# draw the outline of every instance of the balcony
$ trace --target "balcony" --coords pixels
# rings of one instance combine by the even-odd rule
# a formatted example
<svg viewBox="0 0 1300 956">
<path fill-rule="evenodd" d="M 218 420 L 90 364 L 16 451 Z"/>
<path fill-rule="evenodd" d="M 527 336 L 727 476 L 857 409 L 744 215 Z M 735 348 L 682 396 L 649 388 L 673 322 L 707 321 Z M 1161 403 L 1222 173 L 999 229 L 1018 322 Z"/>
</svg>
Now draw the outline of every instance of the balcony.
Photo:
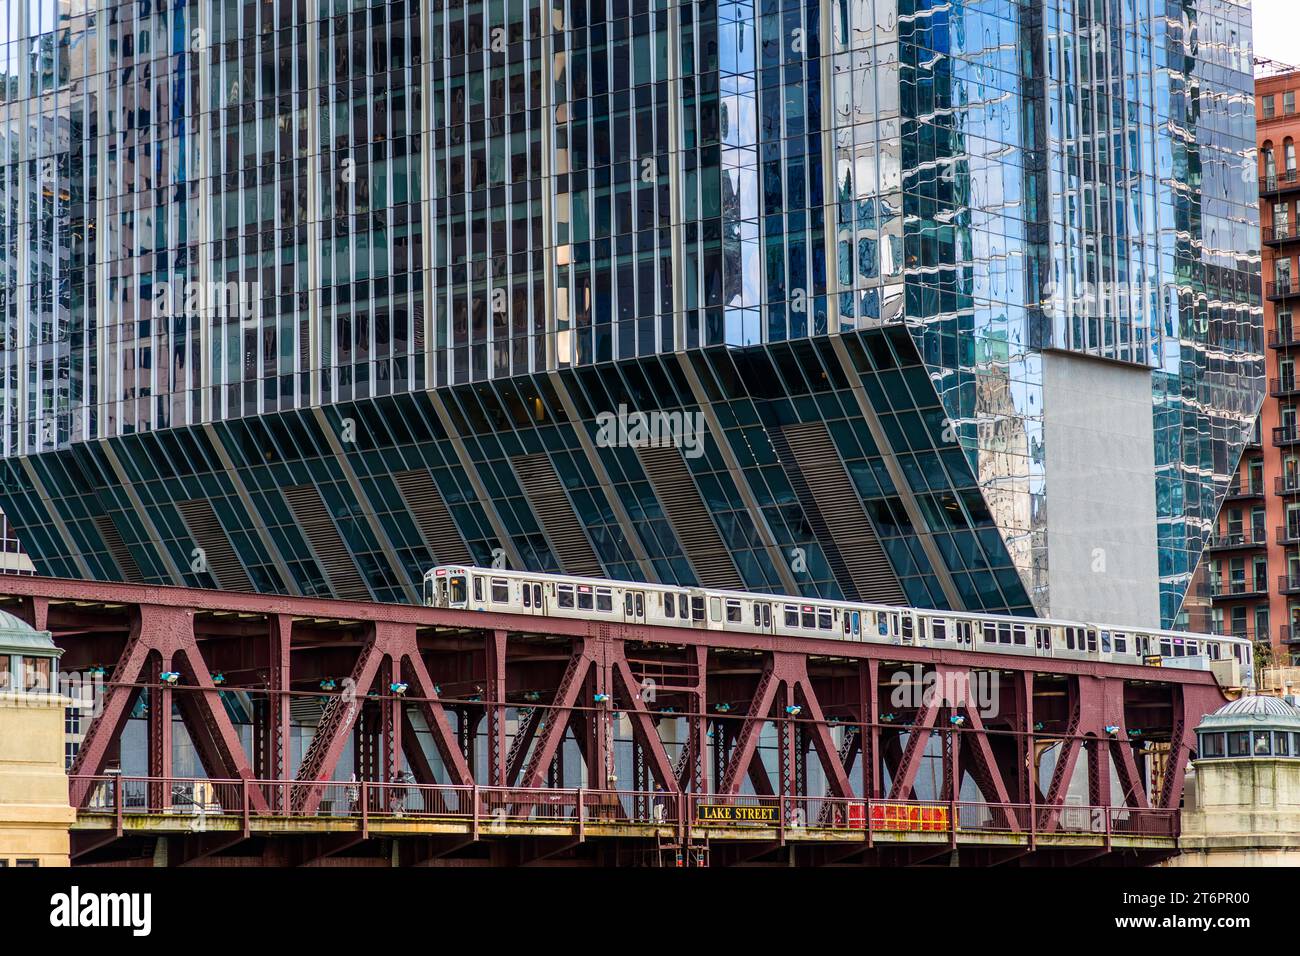
<svg viewBox="0 0 1300 956">
<path fill-rule="evenodd" d="M 1269 386 L 1269 393 L 1272 397 L 1277 398 L 1292 396 L 1300 393 L 1300 383 L 1293 377 L 1287 377 L 1270 379 Z"/>
<path fill-rule="evenodd" d="M 1266 297 L 1271 300 L 1280 300 L 1288 297 L 1300 295 L 1300 280 L 1292 279 L 1286 282 L 1266 282 L 1265 287 Z"/>
<path fill-rule="evenodd" d="M 1284 594 L 1300 594 L 1300 574 L 1295 575 L 1281 575 L 1278 579 L 1278 592 Z"/>
<path fill-rule="evenodd" d="M 1269 347 L 1275 349 L 1292 347 L 1300 344 L 1300 334 L 1293 326 L 1283 329 L 1269 329 L 1267 338 Z"/>
<path fill-rule="evenodd" d="M 1275 225 L 1262 227 L 1262 237 L 1265 244 L 1278 244 L 1293 241 L 1300 237 L 1300 226 L 1288 222 Z"/>
<path fill-rule="evenodd" d="M 1227 622 L 1217 622 L 1210 630 L 1211 635 L 1227 637 L 1254 642 L 1256 635 L 1254 628 L 1248 626 L 1234 627 Z"/>
<path fill-rule="evenodd" d="M 1216 533 L 1210 537 L 1207 547 L 1212 550 L 1222 550 L 1264 548 L 1268 543 L 1263 529 L 1245 529 L 1240 531 L 1220 533 Z"/>
<path fill-rule="evenodd" d="M 1287 495 L 1300 494 L 1300 475 L 1282 475 L 1275 477 L 1274 485 L 1274 493 L 1280 496 Z"/>
<path fill-rule="evenodd" d="M 1268 596 L 1267 576 L 1261 574 L 1251 578 L 1225 581 L 1221 580 L 1210 580 L 1209 595 L 1212 600 L 1236 600 Z"/>
<path fill-rule="evenodd" d="M 1300 527 L 1286 526 L 1278 526 L 1275 530 L 1275 542 L 1281 544 L 1291 544 L 1300 543 Z"/>
<path fill-rule="evenodd" d="M 1268 194 L 1277 193 L 1300 187 L 1300 176 L 1295 168 L 1264 174 L 1260 180 L 1261 194 Z"/>
<path fill-rule="evenodd" d="M 1293 424 L 1274 427 L 1272 430 L 1272 441 L 1274 446 L 1281 447 L 1293 445 L 1300 441 L 1300 428 Z"/>
<path fill-rule="evenodd" d="M 1296 643 L 1300 643 L 1300 624 L 1286 625 L 1288 624 L 1280 624 L 1278 630 L 1278 637 L 1280 642 L 1284 644 Z"/>
<path fill-rule="evenodd" d="M 1239 479 L 1229 485 L 1226 494 L 1226 500 L 1253 498 L 1258 498 L 1264 496 L 1264 485 L 1263 480 L 1249 481 Z M 1300 487 L 1299 481 L 1296 487 Z"/>
</svg>

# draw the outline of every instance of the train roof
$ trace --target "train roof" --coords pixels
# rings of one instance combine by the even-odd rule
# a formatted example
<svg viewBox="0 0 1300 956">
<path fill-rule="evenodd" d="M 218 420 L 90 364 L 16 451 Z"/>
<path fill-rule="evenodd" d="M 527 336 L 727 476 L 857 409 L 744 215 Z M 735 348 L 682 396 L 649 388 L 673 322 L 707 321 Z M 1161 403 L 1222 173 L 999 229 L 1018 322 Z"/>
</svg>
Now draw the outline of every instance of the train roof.
<svg viewBox="0 0 1300 956">
<path fill-rule="evenodd" d="M 1249 644 L 1249 640 L 1229 635 L 1215 635 L 1163 629 L 1140 625 L 1110 624 L 1073 620 L 966 611 L 919 608 L 906 605 L 883 604 L 867 601 L 850 601 L 802 596 L 706 588 L 689 585 L 662 584 L 574 575 L 489 568 L 470 565 L 436 565 L 425 574 L 426 579 L 439 569 L 451 571 L 480 572 L 491 576 L 534 579 L 539 577 L 602 587 L 618 586 L 675 593 L 694 590 L 703 591 L 712 596 L 750 600 L 758 599 L 772 602 L 824 606 L 835 608 L 892 612 L 911 611 L 922 614 L 974 621 L 991 619 L 1025 625 L 1043 626 L 1082 627 L 1099 630 L 1166 636 L 1188 639 L 1203 639 L 1210 637 L 1223 642 Z"/>
</svg>

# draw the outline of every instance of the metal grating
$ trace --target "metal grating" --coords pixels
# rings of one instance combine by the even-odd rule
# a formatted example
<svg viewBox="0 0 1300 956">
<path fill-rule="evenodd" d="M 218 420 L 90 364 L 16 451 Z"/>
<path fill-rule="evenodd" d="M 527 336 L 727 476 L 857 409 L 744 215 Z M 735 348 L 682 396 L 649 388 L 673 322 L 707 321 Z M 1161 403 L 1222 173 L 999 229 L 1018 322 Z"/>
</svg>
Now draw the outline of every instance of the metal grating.
<svg viewBox="0 0 1300 956">
<path fill-rule="evenodd" d="M 394 472 L 394 480 L 437 564 L 472 564 L 473 559 L 452 518 L 448 509 L 429 472 L 422 469 Z"/>
<path fill-rule="evenodd" d="M 113 559 L 125 576 L 127 581 L 133 583 L 146 583 L 143 575 L 134 559 L 127 548 L 115 524 L 108 515 L 98 515 L 93 520 Z"/>
<path fill-rule="evenodd" d="M 586 535 L 582 521 L 578 517 L 548 456 L 543 453 L 514 457 L 512 464 L 521 486 L 551 545 L 565 572 L 584 576 L 602 577 L 605 573 Z"/>
<path fill-rule="evenodd" d="M 744 583 L 704 503 L 679 451 L 671 447 L 642 447 L 636 451 L 658 499 L 666 512 L 678 541 L 703 586 L 721 589 L 744 589 Z"/>
<path fill-rule="evenodd" d="M 906 596 L 882 547 L 826 427 L 820 421 L 770 429 L 769 434 L 786 473 L 832 570 L 847 596 L 875 603 L 906 604 Z"/>
<path fill-rule="evenodd" d="M 350 600 L 372 600 L 372 596 L 351 558 L 350 554 L 331 518 L 317 489 L 312 485 L 296 485 L 283 488 L 282 492 L 300 528 L 312 546 L 317 561 L 330 584 L 333 594 L 337 597 Z"/>
<path fill-rule="evenodd" d="M 254 592 L 251 581 L 208 500 L 199 499 L 178 502 L 177 507 L 190 531 L 193 542 L 203 549 L 209 572 L 221 588 L 235 591 Z"/>
</svg>

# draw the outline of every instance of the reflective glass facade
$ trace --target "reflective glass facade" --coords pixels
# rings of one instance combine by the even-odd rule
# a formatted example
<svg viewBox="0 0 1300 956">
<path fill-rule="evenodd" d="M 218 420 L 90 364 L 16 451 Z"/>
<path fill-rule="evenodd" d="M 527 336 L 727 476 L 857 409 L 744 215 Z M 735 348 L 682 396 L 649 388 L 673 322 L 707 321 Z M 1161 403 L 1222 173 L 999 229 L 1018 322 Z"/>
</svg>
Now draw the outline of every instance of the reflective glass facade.
<svg viewBox="0 0 1300 956">
<path fill-rule="evenodd" d="M 40 572 L 412 601 L 423 567 L 444 560 L 1030 613 L 1051 610 L 1042 357 L 1052 349 L 1145 369 L 1151 380 L 1162 618 L 1174 617 L 1264 389 L 1248 8 L 1224 0 L 314 0 L 21 0 L 0 11 L 0 262 L 3 284 L 3 504 Z M 599 422 L 619 408 L 702 425 L 699 449 L 604 442 Z"/>
</svg>

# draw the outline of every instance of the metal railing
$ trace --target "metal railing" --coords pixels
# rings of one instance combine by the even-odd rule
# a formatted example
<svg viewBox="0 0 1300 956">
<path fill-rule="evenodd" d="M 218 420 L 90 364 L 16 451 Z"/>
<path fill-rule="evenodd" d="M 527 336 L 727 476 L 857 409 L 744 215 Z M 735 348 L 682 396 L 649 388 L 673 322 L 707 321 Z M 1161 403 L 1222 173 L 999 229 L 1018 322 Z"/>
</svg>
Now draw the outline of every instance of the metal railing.
<svg viewBox="0 0 1300 956">
<path fill-rule="evenodd" d="M 1221 549 L 1251 547 L 1264 547 L 1267 542 L 1264 530 L 1257 528 L 1244 528 L 1238 531 L 1222 532 L 1212 534 L 1208 542 L 1208 547 L 1212 549 Z"/>
<path fill-rule="evenodd" d="M 646 830 L 732 827 L 778 835 L 782 839 L 831 831 L 865 831 L 875 833 L 943 834 L 954 843 L 958 834 L 1077 834 L 1146 836 L 1172 838 L 1178 835 L 1177 810 L 1079 806 L 1052 807 L 958 801 L 920 801 L 802 796 L 730 795 L 557 788 L 489 787 L 359 781 L 306 782 L 137 777 L 109 774 L 71 779 L 86 784 L 87 801 L 78 811 L 81 817 L 110 816 L 120 831 L 127 816 L 154 815 L 184 819 L 189 830 L 200 831 L 215 819 L 238 819 L 247 833 L 254 819 L 357 820 L 363 825 L 400 820 L 461 822 L 477 834 L 520 826 L 584 828 L 592 825 L 617 824 Z"/>
</svg>

